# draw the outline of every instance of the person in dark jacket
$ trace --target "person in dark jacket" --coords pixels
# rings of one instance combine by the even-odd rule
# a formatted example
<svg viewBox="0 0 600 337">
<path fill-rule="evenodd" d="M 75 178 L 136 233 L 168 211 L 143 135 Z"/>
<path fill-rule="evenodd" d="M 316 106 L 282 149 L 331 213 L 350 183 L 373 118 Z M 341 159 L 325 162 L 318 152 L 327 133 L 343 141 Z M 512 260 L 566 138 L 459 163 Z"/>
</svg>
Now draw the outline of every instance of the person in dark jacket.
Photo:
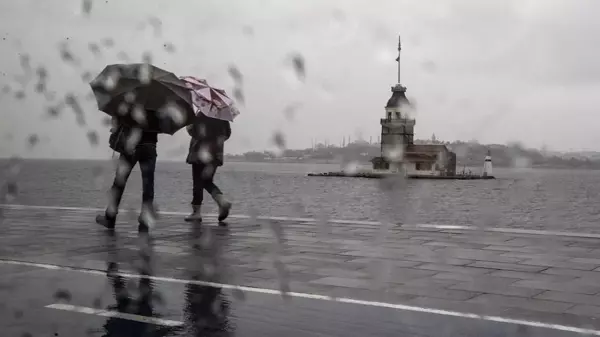
<svg viewBox="0 0 600 337">
<path fill-rule="evenodd" d="M 213 180 L 218 167 L 223 165 L 224 159 L 224 142 L 230 138 L 231 132 L 230 122 L 207 117 L 199 113 L 195 123 L 186 128 L 191 137 L 189 151 L 186 162 L 192 165 L 193 189 L 192 214 L 184 219 L 187 221 L 201 221 L 201 207 L 203 200 L 203 190 L 206 190 L 212 197 L 219 207 L 219 215 L 218 219 L 220 223 L 228 217 L 232 204 L 224 198 L 222 191 L 216 186 Z"/>
<path fill-rule="evenodd" d="M 139 162 L 142 178 L 142 210 L 138 219 L 139 224 L 138 229 L 141 233 L 149 231 L 150 221 L 154 215 L 154 192 L 155 172 L 157 156 L 157 147 L 158 133 L 154 132 L 148 132 L 134 129 L 118 123 L 113 118 L 113 125 L 110 143 L 112 149 L 120 153 L 115 178 L 112 186 L 109 192 L 109 202 L 104 214 L 96 216 L 96 222 L 101 225 L 111 230 L 115 229 L 116 218 L 127 181 L 135 165 Z"/>
</svg>

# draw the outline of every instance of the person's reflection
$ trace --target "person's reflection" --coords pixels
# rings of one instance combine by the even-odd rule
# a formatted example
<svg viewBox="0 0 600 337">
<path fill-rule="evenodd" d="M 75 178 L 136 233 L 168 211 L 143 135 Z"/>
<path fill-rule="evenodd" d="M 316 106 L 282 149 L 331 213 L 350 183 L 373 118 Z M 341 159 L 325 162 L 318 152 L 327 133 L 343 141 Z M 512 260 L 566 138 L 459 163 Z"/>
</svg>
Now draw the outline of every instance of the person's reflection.
<svg viewBox="0 0 600 337">
<path fill-rule="evenodd" d="M 107 267 L 107 276 L 114 292 L 114 297 L 117 303 L 108 307 L 107 310 L 147 317 L 157 317 L 152 305 L 153 289 L 153 283 L 149 276 L 151 276 L 151 267 L 152 247 L 149 236 L 144 233 L 140 233 L 138 249 L 141 261 L 139 270 L 138 271 L 141 277 L 137 280 L 137 288 L 132 291 L 137 293 L 137 299 L 127 288 L 127 280 L 119 274 L 118 256 L 117 255 L 118 248 L 116 242 L 117 238 L 115 233 L 107 232 L 107 248 L 108 252 Z M 104 325 L 105 333 L 102 337 L 128 337 L 165 336 L 174 331 L 174 327 L 168 327 L 160 325 L 127 319 L 110 317 Z"/>
<path fill-rule="evenodd" d="M 234 326 L 229 322 L 228 317 L 230 309 L 230 303 L 222 292 L 221 288 L 208 286 L 192 282 L 185 285 L 185 314 L 186 324 L 190 330 L 190 336 L 233 336 Z M 223 228 L 215 229 L 196 227 L 192 230 L 190 243 L 192 248 L 192 264 L 188 270 L 193 281 L 206 281 L 219 282 L 223 264 L 220 260 L 220 249 L 227 234 Z"/>
</svg>

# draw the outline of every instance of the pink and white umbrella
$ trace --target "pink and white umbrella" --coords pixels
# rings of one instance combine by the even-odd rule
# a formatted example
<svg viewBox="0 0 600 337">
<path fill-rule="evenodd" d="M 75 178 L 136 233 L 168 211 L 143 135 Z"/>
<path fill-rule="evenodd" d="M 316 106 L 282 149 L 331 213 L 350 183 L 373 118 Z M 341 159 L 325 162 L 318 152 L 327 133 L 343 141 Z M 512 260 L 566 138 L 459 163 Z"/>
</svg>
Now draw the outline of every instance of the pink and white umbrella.
<svg viewBox="0 0 600 337">
<path fill-rule="evenodd" d="M 179 78 L 184 81 L 186 85 L 190 90 L 192 94 L 192 102 L 194 106 L 196 114 L 201 113 L 208 117 L 224 120 L 231 122 L 235 119 L 240 112 L 235 106 L 234 102 L 231 98 L 227 96 L 224 90 L 211 87 L 206 80 L 191 76 L 184 76 Z"/>
</svg>

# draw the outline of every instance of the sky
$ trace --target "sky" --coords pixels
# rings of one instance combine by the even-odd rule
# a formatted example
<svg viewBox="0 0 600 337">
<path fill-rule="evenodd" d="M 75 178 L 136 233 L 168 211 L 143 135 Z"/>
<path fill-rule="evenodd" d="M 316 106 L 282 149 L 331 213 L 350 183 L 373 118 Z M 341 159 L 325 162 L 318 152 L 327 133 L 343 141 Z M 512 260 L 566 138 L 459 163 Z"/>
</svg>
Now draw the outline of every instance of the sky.
<svg viewBox="0 0 600 337">
<path fill-rule="evenodd" d="M 415 107 L 416 138 L 427 139 L 433 135 L 442 140 L 477 140 L 482 143 L 520 142 L 527 146 L 559 151 L 580 150 L 600 150 L 600 116 L 595 112 L 600 103 L 600 23 L 594 14 L 600 12 L 600 0 L 514 0 L 492 1 L 468 0 L 314 0 L 292 1 L 270 0 L 94 0 L 88 13 L 80 0 L 0 0 L 0 99 L 2 119 L 0 126 L 0 157 L 15 156 L 53 158 L 109 158 L 108 129 L 101 123 L 105 116 L 90 98 L 89 77 L 97 74 L 108 64 L 147 60 L 178 75 L 191 75 L 206 78 L 210 84 L 231 93 L 236 83 L 230 74 L 232 66 L 242 74 L 243 101 L 237 101 L 241 114 L 232 125 L 233 134 L 225 149 L 231 153 L 274 148 L 274 134 L 282 134 L 287 148 L 308 148 L 313 141 L 340 144 L 344 137 L 376 141 L 391 86 L 397 82 L 396 61 L 398 34 L 402 37 L 401 81 Z M 181 158 L 185 153 L 189 139 L 184 130 L 172 136 L 160 136 L 159 155 L 163 158 Z M 47 74 L 47 93 L 36 93 L 36 73 L 42 67 Z M 85 113 L 83 122 L 64 102 L 64 97 L 75 97 Z M 301 57 L 305 66 L 305 76 L 299 76 L 292 65 L 292 58 Z M 48 109 L 55 109 L 59 114 L 53 118 Z"/>
</svg>

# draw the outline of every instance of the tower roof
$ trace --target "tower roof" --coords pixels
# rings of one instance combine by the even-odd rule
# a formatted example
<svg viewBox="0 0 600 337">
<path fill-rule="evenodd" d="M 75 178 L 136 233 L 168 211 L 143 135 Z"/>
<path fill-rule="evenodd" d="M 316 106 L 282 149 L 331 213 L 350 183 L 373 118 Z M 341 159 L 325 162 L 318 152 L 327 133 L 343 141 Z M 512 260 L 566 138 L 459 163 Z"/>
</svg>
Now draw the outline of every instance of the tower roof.
<svg viewBox="0 0 600 337">
<path fill-rule="evenodd" d="M 385 107 L 386 108 L 398 108 L 402 107 L 406 105 L 410 105 L 410 103 L 405 94 L 406 90 L 406 88 L 400 85 L 396 85 L 395 87 L 392 87 L 392 94 L 387 103 Z"/>
</svg>

